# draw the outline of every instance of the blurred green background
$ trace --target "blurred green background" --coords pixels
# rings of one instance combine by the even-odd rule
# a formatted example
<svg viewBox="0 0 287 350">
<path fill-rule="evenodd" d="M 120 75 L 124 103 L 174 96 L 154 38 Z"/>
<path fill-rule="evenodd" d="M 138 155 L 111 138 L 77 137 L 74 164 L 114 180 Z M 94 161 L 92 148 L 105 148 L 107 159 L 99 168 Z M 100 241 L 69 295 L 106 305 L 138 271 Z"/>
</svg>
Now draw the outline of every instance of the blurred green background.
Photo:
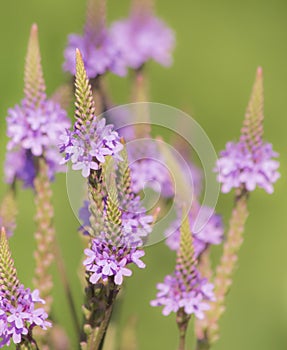
<svg viewBox="0 0 287 350">
<path fill-rule="evenodd" d="M 168 70 L 154 63 L 148 65 L 151 87 L 151 101 L 165 103 L 184 110 L 195 118 L 205 130 L 217 151 L 221 150 L 227 141 L 237 138 L 258 65 L 263 66 L 265 90 L 265 138 L 273 143 L 280 156 L 282 177 L 275 186 L 275 194 L 269 196 L 261 189 L 252 194 L 250 204 L 250 216 L 247 224 L 244 243 L 240 253 L 239 265 L 227 303 L 228 308 L 221 321 L 221 338 L 212 350 L 255 350 L 287 350 L 287 257 L 286 250 L 287 240 L 286 189 L 287 140 L 286 136 L 287 118 L 286 112 L 287 80 L 287 4 L 285 0 L 199 1 L 182 0 L 177 2 L 157 0 L 157 12 L 176 32 L 177 42 L 174 58 L 174 65 Z M 24 1 L 2 1 L 0 13 L 0 115 L 0 163 L 3 164 L 6 144 L 5 119 L 7 109 L 22 99 L 24 58 L 30 27 L 33 22 L 38 23 L 43 64 L 48 93 L 50 93 L 67 78 L 62 72 L 63 52 L 68 32 L 81 32 L 85 13 L 85 1 L 59 0 L 28 0 Z M 147 249 L 147 267 L 144 271 L 134 270 L 134 276 L 126 281 L 125 298 L 122 304 L 120 318 L 121 327 L 125 324 L 130 315 L 138 316 L 138 338 L 141 350 L 156 349 L 176 349 L 177 337 L 174 315 L 163 317 L 159 308 L 151 308 L 148 303 L 155 295 L 157 282 L 173 270 L 174 256 L 162 242 Z M 59 175 L 54 186 L 55 222 L 73 291 L 79 310 L 82 302 L 82 290 L 77 278 L 77 271 L 81 257 L 81 248 L 77 231 L 78 223 L 70 208 L 66 192 L 65 175 Z M 33 218 L 34 212 L 33 193 L 20 190 L 19 195 L 19 214 L 16 233 L 10 240 L 19 275 L 25 285 L 30 286 L 33 269 Z M 76 339 L 69 317 L 67 303 L 56 273 L 56 281 L 54 310 L 55 318 L 65 326 L 72 341 Z M 130 94 L 129 79 L 110 77 L 110 87 L 114 100 L 119 104 L 128 102 Z M 110 20 L 125 16 L 128 12 L 129 2 L 110 0 L 108 4 Z M 232 205 L 232 195 L 222 195 L 219 200 L 217 210 L 223 214 L 225 223 L 227 223 Z M 214 261 L 218 259 L 220 249 L 215 249 L 213 253 Z M 1 181 L 0 190 L 2 196 L 7 186 Z M 192 349 L 192 333 L 191 326 L 188 349 Z M 71 349 L 78 349 L 74 343 Z"/>
</svg>

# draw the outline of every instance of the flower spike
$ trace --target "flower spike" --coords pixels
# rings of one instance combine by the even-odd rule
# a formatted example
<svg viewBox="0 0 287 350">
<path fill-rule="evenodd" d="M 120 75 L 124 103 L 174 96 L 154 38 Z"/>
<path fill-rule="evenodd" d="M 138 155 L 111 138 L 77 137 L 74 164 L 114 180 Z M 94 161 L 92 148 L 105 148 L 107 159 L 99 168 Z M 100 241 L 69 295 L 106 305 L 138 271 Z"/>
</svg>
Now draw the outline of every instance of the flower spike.
<svg viewBox="0 0 287 350">
<path fill-rule="evenodd" d="M 39 47 L 38 34 L 38 29 L 37 24 L 33 24 L 31 28 L 27 51 L 25 68 L 24 79 L 24 91 L 26 103 L 27 107 L 39 107 L 44 101 L 46 97 L 45 91 L 46 89 L 43 74 L 41 62 L 41 56 Z"/>
<path fill-rule="evenodd" d="M 263 93 L 263 72 L 261 67 L 258 67 L 256 77 L 253 88 L 251 96 L 246 112 L 245 117 L 241 131 L 241 140 L 246 143 L 247 147 L 252 151 L 259 147 L 262 143 L 263 131 L 263 118 L 264 120 L 263 109 L 264 100 Z"/>
<path fill-rule="evenodd" d="M 32 336 L 32 331 L 35 326 L 38 326 L 44 330 L 51 326 L 51 323 L 46 320 L 48 316 L 44 309 L 35 307 L 37 303 L 44 304 L 44 300 L 40 299 L 38 290 L 31 291 L 20 284 L 10 251 L 5 230 L 3 227 L 0 234 L 0 313 L 0 347 L 9 346 L 12 340 L 14 344 L 20 344 L 24 346 L 16 346 L 20 349 L 38 349 L 37 345 Z"/>
<path fill-rule="evenodd" d="M 13 259 L 12 259 L 10 250 L 5 229 L 2 226 L 0 236 L 0 284 L 1 288 L 0 293 L 6 297 L 10 301 L 14 300 L 17 296 L 17 289 L 19 286 L 19 281 L 17 277 L 17 274 Z"/>
<path fill-rule="evenodd" d="M 81 53 L 79 49 L 76 49 L 76 73 L 75 90 L 76 88 L 75 94 L 76 100 L 75 104 L 76 108 L 75 113 L 75 117 L 77 121 L 76 128 L 81 129 L 83 125 L 84 127 L 88 126 L 93 119 L 95 115 L 95 106 L 93 98 L 92 89 L 88 79 L 84 65 L 83 59 Z"/>
<path fill-rule="evenodd" d="M 193 240 L 190 228 L 188 216 L 185 209 L 183 212 L 182 224 L 180 228 L 180 243 L 179 248 L 177 253 L 176 268 L 176 273 L 180 275 L 187 289 L 189 291 L 192 285 L 191 283 L 196 277 L 196 268 L 195 270 L 196 264 L 195 253 L 193 244 Z"/>
<path fill-rule="evenodd" d="M 278 157 L 277 153 L 273 151 L 272 144 L 262 141 L 263 131 L 263 81 L 262 68 L 258 68 L 256 77 L 250 101 L 248 105 L 239 142 L 228 142 L 225 150 L 220 153 L 220 157 L 217 162 L 215 171 L 218 172 L 218 180 L 222 185 L 222 192 L 227 193 L 233 188 L 239 188 L 243 187 L 249 192 L 254 190 L 257 186 L 262 188 L 269 194 L 273 192 L 273 185 L 278 179 L 281 176 L 277 170 L 279 166 L 279 162 L 274 160 L 273 157 Z"/>
</svg>

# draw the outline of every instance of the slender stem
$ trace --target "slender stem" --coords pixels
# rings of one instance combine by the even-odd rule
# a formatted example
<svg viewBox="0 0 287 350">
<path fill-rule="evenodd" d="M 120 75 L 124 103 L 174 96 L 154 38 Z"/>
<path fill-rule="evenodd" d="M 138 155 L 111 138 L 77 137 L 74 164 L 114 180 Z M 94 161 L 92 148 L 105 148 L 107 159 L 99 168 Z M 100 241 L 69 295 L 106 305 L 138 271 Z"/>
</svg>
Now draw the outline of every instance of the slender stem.
<svg viewBox="0 0 287 350">
<path fill-rule="evenodd" d="M 101 350 L 103 349 L 104 341 L 107 330 L 111 317 L 115 300 L 117 295 L 119 291 L 119 289 L 117 288 L 112 280 L 109 281 L 110 285 L 110 288 L 107 299 L 107 306 L 105 312 L 104 317 L 99 327 L 94 328 L 88 339 L 87 345 L 87 349 L 90 350 Z"/>
<path fill-rule="evenodd" d="M 184 350 L 185 348 L 185 343 L 186 333 L 182 334 L 180 334 L 180 337 L 178 350 Z"/>
<path fill-rule="evenodd" d="M 210 349 L 210 345 L 207 339 L 205 338 L 206 339 L 198 340 L 197 339 L 196 350 L 208 350 Z"/>
<path fill-rule="evenodd" d="M 190 315 L 187 315 L 184 311 L 182 307 L 177 313 L 177 316 L 176 321 L 178 326 L 179 332 L 179 343 L 178 350 L 185 350 L 186 334 L 187 329 L 190 318 Z"/>
<path fill-rule="evenodd" d="M 81 332 L 81 327 L 78 318 L 75 305 L 73 298 L 72 293 L 67 276 L 65 264 L 63 259 L 58 241 L 57 240 L 55 236 L 54 243 L 54 252 L 56 260 L 57 267 L 59 272 L 62 284 L 67 298 L 70 310 L 72 317 L 74 328 L 78 335 L 80 336 Z"/>
</svg>

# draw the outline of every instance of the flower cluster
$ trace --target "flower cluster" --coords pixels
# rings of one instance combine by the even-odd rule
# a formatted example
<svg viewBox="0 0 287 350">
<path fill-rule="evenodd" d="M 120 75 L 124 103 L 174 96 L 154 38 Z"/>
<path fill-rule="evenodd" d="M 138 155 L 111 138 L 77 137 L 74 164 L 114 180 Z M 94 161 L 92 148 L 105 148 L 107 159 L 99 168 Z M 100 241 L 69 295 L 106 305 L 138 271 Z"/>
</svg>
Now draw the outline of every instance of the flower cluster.
<svg viewBox="0 0 287 350">
<path fill-rule="evenodd" d="M 146 62 L 151 59 L 165 66 L 171 65 L 172 61 L 171 53 L 174 47 L 175 38 L 172 30 L 166 26 L 164 22 L 150 13 L 137 13 L 134 11 L 129 18 L 113 23 L 111 27 L 111 33 L 112 37 L 117 44 L 117 46 L 122 55 L 122 58 L 126 66 L 136 69 L 140 68 Z"/>
<path fill-rule="evenodd" d="M 65 129 L 70 127 L 70 123 L 66 113 L 58 104 L 48 100 L 44 101 L 40 106 L 29 107 L 24 99 L 20 105 L 16 105 L 13 109 L 9 109 L 7 120 L 7 134 L 10 139 L 7 146 L 8 151 L 5 165 L 6 181 L 11 184 L 15 178 L 20 178 L 26 186 L 32 186 L 36 174 L 35 163 L 35 157 L 44 156 L 49 166 L 50 178 L 52 178 L 56 172 L 65 170 L 59 165 L 61 158 L 58 148 L 59 137 Z"/>
<path fill-rule="evenodd" d="M 209 216 L 211 209 L 207 207 L 201 207 L 202 220 L 205 216 L 207 221 L 199 232 L 193 234 L 193 242 L 195 253 L 196 258 L 211 244 L 217 245 L 221 243 L 223 239 L 224 230 L 221 216 L 218 214 L 212 214 L 209 219 Z M 179 249 L 180 239 L 180 231 L 181 219 L 178 218 L 173 222 L 165 232 L 165 236 L 167 237 L 166 242 L 170 249 L 175 251 Z M 200 207 L 195 210 L 192 208 L 189 213 L 188 216 L 190 227 L 193 227 L 199 211 Z"/>
<path fill-rule="evenodd" d="M 263 72 L 261 67 L 258 67 L 256 76 L 249 103 L 245 114 L 239 142 L 228 142 L 224 151 L 222 151 L 216 165 L 215 170 L 218 174 L 217 180 L 222 184 L 222 192 L 227 193 L 233 188 L 242 188 L 248 191 L 253 191 L 257 186 L 264 189 L 268 193 L 273 193 L 273 185 L 281 175 L 277 170 L 279 166 L 279 162 L 273 159 L 279 156 L 273 151 L 272 144 L 263 141 L 263 122 L 264 118 L 263 109 Z"/>
<path fill-rule="evenodd" d="M 152 59 L 161 64 L 167 66 L 172 63 L 171 52 L 173 49 L 175 40 L 173 31 L 167 27 L 165 23 L 153 15 L 151 10 L 142 12 L 140 8 L 133 10 L 129 19 L 114 22 L 108 29 L 105 22 L 105 6 L 104 1 L 96 3 L 91 0 L 88 2 L 87 17 L 83 35 L 73 34 L 69 35 L 68 40 L 68 44 L 64 53 L 65 60 L 62 68 L 74 75 L 76 74 L 74 54 L 77 47 L 82 53 L 88 77 L 91 79 L 110 71 L 120 76 L 124 76 L 129 68 L 137 69 L 150 59 Z"/>
<path fill-rule="evenodd" d="M 120 226 L 114 232 L 110 232 L 111 230 L 107 221 L 107 207 L 104 208 L 103 213 L 105 219 L 104 228 L 92 240 L 91 248 L 84 251 L 87 258 L 84 262 L 86 269 L 90 274 L 89 281 L 94 284 L 101 280 L 106 281 L 110 276 L 114 276 L 114 283 L 121 286 L 123 280 L 123 276 L 130 276 L 132 272 L 125 266 L 131 263 L 135 264 L 140 268 L 144 268 L 145 264 L 139 259 L 144 255 L 144 251 L 140 249 L 151 232 L 152 228 L 153 217 L 146 214 L 144 208 L 141 206 L 139 197 L 136 197 L 123 205 L 120 211 Z M 88 218 L 87 212 L 82 211 L 82 218 Z M 84 228 L 88 226 L 84 224 Z"/>
<path fill-rule="evenodd" d="M 125 266 L 131 263 L 136 264 L 140 268 L 144 268 L 145 264 L 139 259 L 144 255 L 144 251 L 123 247 L 118 248 L 114 246 L 110 247 L 108 242 L 104 239 L 96 238 L 92 240 L 92 245 L 91 249 L 85 249 L 85 254 L 87 258 L 84 262 L 87 271 L 91 273 L 89 280 L 92 284 L 96 284 L 101 278 L 103 282 L 106 282 L 109 277 L 113 276 L 115 284 L 121 285 L 123 281 L 123 276 L 132 276 L 132 271 Z M 110 242 L 111 246 L 112 242 Z"/>
<path fill-rule="evenodd" d="M 237 188 L 244 186 L 249 191 L 253 191 L 257 186 L 264 189 L 268 193 L 273 193 L 273 183 L 275 183 L 280 176 L 279 172 L 277 170 L 279 166 L 279 162 L 273 159 L 273 157 L 278 157 L 278 153 L 274 152 L 270 143 L 264 143 L 259 147 L 255 149 L 251 152 L 245 143 L 240 141 L 239 143 L 231 142 L 227 143 L 225 150 L 220 153 L 220 157 L 217 162 L 216 167 L 218 174 L 217 180 L 222 184 L 222 192 L 227 193 L 233 188 Z"/>
<path fill-rule="evenodd" d="M 43 308 L 38 308 L 36 304 L 44 304 L 44 301 L 39 296 L 38 290 L 30 291 L 30 289 L 25 289 L 23 285 L 21 285 L 16 289 L 17 298 L 9 300 L 4 293 L 0 293 L 0 347 L 9 346 L 12 338 L 13 343 L 18 344 L 29 334 L 31 335 L 32 329 L 36 326 L 38 326 L 45 330 L 49 327 L 51 327 L 51 323 L 47 319 L 48 316 Z"/>
<path fill-rule="evenodd" d="M 162 313 L 166 316 L 173 312 L 177 313 L 180 308 L 184 309 L 185 313 L 189 315 L 194 314 L 199 319 L 204 319 L 204 311 L 209 309 L 208 301 L 214 300 L 213 289 L 213 285 L 206 280 L 199 277 L 199 275 L 194 279 L 192 280 L 190 285 L 191 289 L 189 291 L 181 280 L 180 276 L 172 275 L 167 275 L 162 283 L 157 284 L 158 293 L 155 300 L 151 301 L 151 306 L 164 306 Z"/>
<path fill-rule="evenodd" d="M 174 189 L 171 176 L 165 164 L 163 156 L 161 155 L 156 142 L 150 138 L 146 138 L 140 139 L 127 144 L 127 149 L 129 157 L 130 163 L 132 186 L 133 192 L 138 193 L 143 190 L 146 186 L 151 188 L 155 191 L 160 193 L 164 197 L 171 197 L 174 193 Z"/>
<path fill-rule="evenodd" d="M 65 134 L 60 137 L 63 142 L 60 146 L 60 152 L 65 153 L 65 158 L 61 163 L 65 163 L 71 160 L 73 170 L 82 170 L 83 177 L 89 177 L 91 170 L 99 170 L 99 163 L 105 163 L 105 156 L 112 156 L 119 158 L 118 154 L 123 148 L 118 135 L 116 131 L 113 131 L 113 125 L 106 125 L 105 119 L 98 120 L 94 117 L 89 126 L 79 129 L 75 126 L 73 131 L 67 130 Z"/>
<path fill-rule="evenodd" d="M 64 53 L 65 61 L 62 68 L 74 75 L 76 74 L 75 61 L 75 50 L 78 48 L 82 53 L 88 77 L 91 79 L 110 71 L 120 76 L 124 76 L 126 73 L 126 69 L 119 50 L 116 45 L 108 30 L 104 29 L 98 36 L 92 36 L 88 33 L 83 34 L 85 35 L 70 34 L 68 38 L 68 44 Z"/>
<path fill-rule="evenodd" d="M 193 243 L 193 238 L 191 233 L 189 220 L 187 216 L 183 214 L 183 219 L 180 228 L 180 240 L 177 252 L 177 258 L 174 273 L 165 277 L 164 282 L 157 285 L 158 292 L 155 300 L 151 301 L 151 306 L 164 306 L 163 311 L 163 315 L 167 315 L 173 312 L 178 313 L 181 308 L 187 316 L 193 314 L 199 319 L 204 319 L 204 311 L 210 308 L 208 301 L 214 301 L 214 297 L 213 290 L 214 286 L 205 279 L 201 277 L 197 269 L 197 263 Z"/>
</svg>

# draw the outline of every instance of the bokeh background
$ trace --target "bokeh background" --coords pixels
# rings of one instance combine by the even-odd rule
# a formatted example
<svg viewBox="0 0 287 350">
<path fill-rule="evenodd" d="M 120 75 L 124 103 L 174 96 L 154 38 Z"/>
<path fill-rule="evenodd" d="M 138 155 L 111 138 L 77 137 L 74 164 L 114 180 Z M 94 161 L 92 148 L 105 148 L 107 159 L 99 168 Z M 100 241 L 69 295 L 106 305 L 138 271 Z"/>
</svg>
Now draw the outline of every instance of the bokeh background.
<svg viewBox="0 0 287 350">
<path fill-rule="evenodd" d="M 275 186 L 275 192 L 271 197 L 262 190 L 257 190 L 253 193 L 249 204 L 250 214 L 246 228 L 244 243 L 240 252 L 239 266 L 227 302 L 228 308 L 221 321 L 221 338 L 212 350 L 268 350 L 272 349 L 283 350 L 287 349 L 287 253 L 287 217 L 286 213 L 287 189 L 286 183 L 287 145 L 286 131 L 287 123 L 286 103 L 287 89 L 287 6 L 286 0 L 198 1 L 181 0 L 177 2 L 157 0 L 157 12 L 176 32 L 177 41 L 173 67 L 166 69 L 154 63 L 148 65 L 151 89 L 151 101 L 165 103 L 190 113 L 204 128 L 217 151 L 221 150 L 228 140 L 234 139 L 238 136 L 258 64 L 263 67 L 265 92 L 265 138 L 273 143 L 280 156 L 282 177 Z M 52 93 L 56 87 L 68 78 L 62 73 L 63 51 L 68 33 L 81 32 L 85 13 L 85 1 L 61 0 L 38 1 L 2 1 L 0 11 L 0 163 L 3 164 L 7 139 L 5 119 L 7 109 L 22 99 L 24 58 L 30 27 L 33 22 L 38 23 L 43 64 L 48 93 Z M 159 308 L 151 308 L 148 303 L 155 295 L 157 282 L 173 269 L 174 255 L 162 242 L 147 249 L 147 267 L 144 271 L 134 270 L 134 276 L 126 281 L 125 293 L 118 319 L 121 328 L 133 314 L 138 320 L 138 341 L 140 350 L 157 349 L 176 349 L 177 337 L 174 315 L 163 317 Z M 55 221 L 58 236 L 67 266 L 68 274 L 79 311 L 82 300 L 82 289 L 77 277 L 77 272 L 81 255 L 81 247 L 77 232 L 78 222 L 71 211 L 66 192 L 65 175 L 59 175 L 54 185 Z M 10 240 L 19 275 L 25 285 L 30 286 L 33 269 L 33 218 L 34 212 L 33 193 L 19 188 L 19 214 L 16 233 Z M 55 268 L 54 317 L 66 328 L 72 343 L 71 350 L 77 348 L 66 300 Z M 130 100 L 130 80 L 111 76 L 109 82 L 114 101 L 120 104 Z M 129 1 L 109 0 L 108 7 L 110 20 L 128 15 Z M 232 205 L 232 195 L 221 195 L 217 207 L 227 225 Z M 218 248 L 212 251 L 215 264 L 220 253 Z M 192 326 L 190 328 L 188 349 L 192 349 Z M 1 181 L 0 192 L 2 196 L 7 186 Z"/>
</svg>

